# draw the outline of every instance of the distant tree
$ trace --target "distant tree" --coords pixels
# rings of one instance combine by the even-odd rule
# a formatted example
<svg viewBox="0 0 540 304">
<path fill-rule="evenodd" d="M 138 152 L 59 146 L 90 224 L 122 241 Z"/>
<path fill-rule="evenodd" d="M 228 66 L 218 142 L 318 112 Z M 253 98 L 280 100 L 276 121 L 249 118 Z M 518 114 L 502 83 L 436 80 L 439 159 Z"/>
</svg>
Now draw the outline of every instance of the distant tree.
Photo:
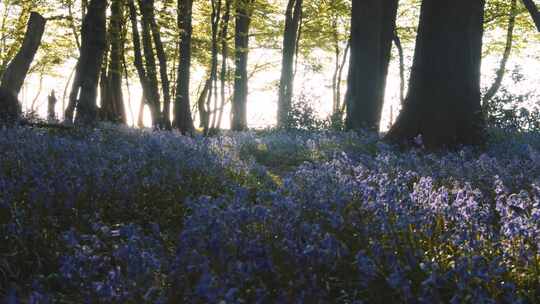
<svg viewBox="0 0 540 304">
<path fill-rule="evenodd" d="M 365 128 L 378 131 L 380 123 L 389 64 L 390 60 L 392 43 L 395 31 L 395 24 L 398 5 L 398 0 L 368 0 L 364 1 L 352 1 L 351 35 L 351 51 L 347 91 L 345 99 L 347 110 L 346 125 L 347 129 L 358 129 Z"/>
<path fill-rule="evenodd" d="M 75 119 L 75 123 L 80 124 L 93 124 L 97 119 L 97 106 L 96 102 L 97 94 L 97 86 L 106 46 L 106 0 L 91 0 L 87 8 L 87 13 L 83 21 L 81 33 L 81 44 L 80 55 L 77 64 L 68 107 L 65 116 L 66 121 L 72 122 L 74 110 L 77 109 L 77 115 Z"/>
<path fill-rule="evenodd" d="M 507 33 L 505 46 L 503 54 L 498 70 L 497 70 L 495 79 L 484 95 L 482 99 L 482 104 L 483 108 L 487 108 L 487 105 L 494 96 L 496 95 L 500 88 L 506 72 L 506 67 L 511 54 L 513 43 L 514 29 L 516 20 L 517 10 L 517 0 L 511 0 L 511 4 L 508 20 Z"/>
<path fill-rule="evenodd" d="M 294 74 L 294 59 L 297 52 L 298 40 L 302 15 L 302 10 L 303 0 L 289 0 L 287 6 L 285 14 L 285 26 L 283 35 L 282 58 L 282 64 L 280 81 L 279 85 L 278 108 L 277 119 L 278 117 L 278 126 L 282 127 L 286 125 L 292 105 Z"/>
<path fill-rule="evenodd" d="M 232 103 L 231 129 L 237 131 L 246 130 L 248 126 L 247 123 L 247 108 L 248 86 L 248 73 L 247 69 L 249 49 L 249 33 L 252 15 L 253 5 L 254 0 L 238 0 L 236 3 L 236 7 L 235 43 L 235 66 L 234 93 Z"/>
<path fill-rule="evenodd" d="M 390 140 L 400 142 L 414 139 L 420 134 L 425 145 L 430 148 L 452 147 L 464 144 L 481 144 L 483 139 L 483 124 L 480 99 L 480 68 L 482 51 L 483 21 L 485 0 L 423 0 L 422 5 L 415 54 L 409 86 L 409 90 L 404 107 L 397 120 L 385 137 Z"/>
<path fill-rule="evenodd" d="M 48 97 L 47 117 L 48 121 L 56 121 L 57 119 L 55 111 L 55 107 L 57 102 L 57 100 L 54 89 L 53 89 Z"/>
<path fill-rule="evenodd" d="M 179 131 L 185 134 L 190 134 L 194 132 L 194 128 L 193 119 L 191 115 L 190 96 L 189 86 L 190 82 L 191 53 L 192 27 L 192 16 L 193 0 L 178 0 L 178 26 L 180 33 L 179 60 L 177 76 L 175 103 L 174 104 L 174 125 Z"/>
</svg>

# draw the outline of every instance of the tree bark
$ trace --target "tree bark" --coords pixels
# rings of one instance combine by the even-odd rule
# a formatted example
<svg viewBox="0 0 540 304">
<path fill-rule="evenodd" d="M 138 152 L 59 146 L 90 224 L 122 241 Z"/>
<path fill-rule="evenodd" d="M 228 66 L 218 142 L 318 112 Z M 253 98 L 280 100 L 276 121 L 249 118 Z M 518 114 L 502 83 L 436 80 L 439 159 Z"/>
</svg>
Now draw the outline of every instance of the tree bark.
<svg viewBox="0 0 540 304">
<path fill-rule="evenodd" d="M 225 97 L 226 92 L 225 91 L 228 69 L 227 63 L 228 59 L 228 46 L 227 39 L 228 31 L 230 16 L 230 11 L 232 0 L 225 0 L 225 11 L 222 22 L 222 29 L 220 35 L 221 46 L 222 54 L 222 62 L 220 74 L 220 98 L 221 98 L 217 121 L 214 127 L 220 130 L 221 126 L 223 113 L 224 111 L 226 96 Z"/>
<path fill-rule="evenodd" d="M 83 21 L 81 33 L 81 47 L 79 59 L 77 65 L 74 83 L 70 96 L 70 105 L 76 105 L 77 113 L 74 123 L 86 125 L 95 123 L 97 119 L 97 107 L 96 103 L 98 82 L 99 78 L 101 65 L 103 61 L 104 53 L 106 46 L 106 0 L 91 0 L 88 6 L 86 15 Z"/>
<path fill-rule="evenodd" d="M 221 16 L 221 0 L 211 0 L 212 11 L 211 16 L 211 61 L 210 74 L 211 84 L 209 89 L 209 93 L 206 105 L 207 111 L 210 116 L 207 122 L 210 122 L 210 118 L 212 119 L 212 124 L 207 124 L 204 128 L 204 133 L 208 134 L 211 126 L 213 128 L 215 124 L 215 119 L 217 107 L 217 79 L 218 57 L 218 43 L 217 38 L 218 32 L 218 28 Z M 214 101 L 214 108 L 212 111 L 212 98 Z"/>
<path fill-rule="evenodd" d="M 502 84 L 503 79 L 506 72 L 506 67 L 511 54 L 513 42 L 513 36 L 516 18 L 517 12 L 517 0 L 511 0 L 511 10 L 509 16 L 506 41 L 504 50 L 500 65 L 496 73 L 496 77 L 492 85 L 491 85 L 482 99 L 482 106 L 484 111 L 488 109 L 488 105 L 491 99 L 496 95 L 500 88 Z"/>
<path fill-rule="evenodd" d="M 156 21 L 154 10 L 154 0 L 147 0 L 148 9 L 152 35 L 155 47 L 159 65 L 160 73 L 160 77 L 162 89 L 163 99 L 162 124 L 162 128 L 169 130 L 171 129 L 170 110 L 171 97 L 169 76 L 168 75 L 168 68 L 167 57 L 163 45 L 160 32 L 160 29 Z"/>
<path fill-rule="evenodd" d="M 8 65 L 2 77 L 1 87 L 11 92 L 14 96 L 18 95 L 23 84 L 31 64 L 38 49 L 41 43 L 41 41 L 45 28 L 46 20 L 39 14 L 35 12 L 32 12 L 28 21 L 26 33 L 21 47 L 18 52 Z"/>
<path fill-rule="evenodd" d="M 232 102 L 231 123 L 231 129 L 235 131 L 242 131 L 248 129 L 247 120 L 247 108 L 248 86 L 248 74 L 247 69 L 249 49 L 249 32 L 251 19 L 253 0 L 244 0 L 242 1 L 237 1 L 236 6 L 235 42 L 235 67 L 234 90 Z"/>
<path fill-rule="evenodd" d="M 153 45 L 153 41 L 151 32 L 151 28 L 153 9 L 151 0 L 139 0 L 139 5 L 142 16 L 142 20 L 141 24 L 142 28 L 142 39 L 144 54 L 146 73 L 148 95 L 146 96 L 148 104 L 149 105 L 152 118 L 152 125 L 157 129 L 161 124 L 161 119 L 160 98 L 157 75 L 157 70 Z"/>
<path fill-rule="evenodd" d="M 110 52 L 108 66 L 104 79 L 105 83 L 105 93 L 102 97 L 102 109 L 103 119 L 112 122 L 126 124 L 127 120 L 124 104 L 124 100 L 122 90 L 122 62 L 124 54 L 124 41 L 122 33 L 123 29 L 123 9 L 125 4 L 124 0 L 113 0 L 111 6 L 111 12 L 109 30 Z"/>
<path fill-rule="evenodd" d="M 401 40 L 397 32 L 398 31 L 395 31 L 393 40 L 396 47 L 398 51 L 399 63 L 400 86 L 400 104 L 403 105 L 405 101 L 405 72 L 404 55 L 403 46 L 402 48 Z"/>
<path fill-rule="evenodd" d="M 294 63 L 294 58 L 296 53 L 297 39 L 302 11 L 302 0 L 289 0 L 288 3 L 285 15 L 285 25 L 283 41 L 282 60 L 282 66 L 279 89 L 278 104 L 278 111 L 277 115 L 278 121 L 278 127 L 285 127 L 287 123 L 290 110 L 292 106 L 292 102 L 294 75 L 293 67 Z"/>
<path fill-rule="evenodd" d="M 142 95 L 141 102 L 139 110 L 137 124 L 141 129 L 144 125 L 143 120 L 144 105 L 149 103 L 147 96 L 151 96 L 150 95 L 148 87 L 148 82 L 144 65 L 143 60 L 141 46 L 141 41 L 138 26 L 137 14 L 137 10 L 135 5 L 134 0 L 128 0 L 128 4 L 130 20 L 132 31 L 132 36 L 134 59 L 134 65 L 136 69 L 142 89 Z"/>
<path fill-rule="evenodd" d="M 540 12 L 537 7 L 533 0 L 523 0 L 523 2 L 525 6 L 529 12 L 535 24 L 538 31 L 539 33 L 540 31 Z"/>
<path fill-rule="evenodd" d="M 409 86 L 409 90 L 404 107 L 396 122 L 386 136 L 388 140 L 402 143 L 413 139 L 420 135 L 425 146 L 432 149 L 454 147 L 465 144 L 478 144 L 482 143 L 484 133 L 480 99 L 480 70 L 485 0 L 424 0 L 422 4 L 415 54 Z"/>
<path fill-rule="evenodd" d="M 190 78 L 191 56 L 192 28 L 192 14 L 193 0 L 178 0 L 178 27 L 180 32 L 179 53 L 179 60 L 177 76 L 175 103 L 174 104 L 174 122 L 175 126 L 182 134 L 190 134 L 194 133 L 194 129 L 193 120 L 191 115 L 190 96 Z"/>
<path fill-rule="evenodd" d="M 384 101 L 387 74 L 391 53 L 392 42 L 394 35 L 397 12 L 398 0 L 367 0 L 365 1 L 353 1 L 352 6 L 351 37 L 351 51 L 347 90 L 345 100 L 347 107 L 346 128 L 350 130 L 368 129 L 378 132 L 380 126 L 381 114 Z"/>
</svg>

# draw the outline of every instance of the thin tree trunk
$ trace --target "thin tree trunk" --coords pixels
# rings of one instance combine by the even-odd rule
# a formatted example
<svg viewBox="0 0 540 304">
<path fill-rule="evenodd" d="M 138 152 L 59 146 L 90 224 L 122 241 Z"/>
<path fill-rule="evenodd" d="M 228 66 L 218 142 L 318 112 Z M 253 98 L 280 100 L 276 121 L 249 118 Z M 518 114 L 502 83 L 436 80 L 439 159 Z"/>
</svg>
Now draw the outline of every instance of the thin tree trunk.
<svg viewBox="0 0 540 304">
<path fill-rule="evenodd" d="M 103 61 L 104 53 L 106 46 L 106 0 L 92 0 L 89 4 L 87 13 L 83 21 L 81 33 L 81 48 L 79 60 L 78 59 L 76 74 L 72 91 L 70 95 L 70 104 L 76 105 L 77 113 L 74 123 L 81 124 L 94 124 L 97 118 L 97 107 L 96 103 L 98 82 L 100 73 L 101 64 Z"/>
<path fill-rule="evenodd" d="M 535 24 L 538 31 L 539 33 L 540 31 L 540 12 L 537 7 L 533 0 L 523 0 L 523 2 L 525 6 L 529 12 Z"/>
<path fill-rule="evenodd" d="M 150 95 L 148 87 L 148 82 L 146 72 L 143 61 L 140 38 L 138 27 L 137 12 L 134 0 L 128 0 L 128 5 L 132 30 L 132 36 L 134 59 L 134 65 L 136 69 L 142 89 L 142 94 L 141 103 L 138 115 L 137 126 L 141 128 L 144 126 L 143 121 L 144 105 L 149 103 L 147 96 L 151 96 Z"/>
<path fill-rule="evenodd" d="M 386 135 L 387 139 L 398 142 L 408 141 L 421 135 L 423 143 L 428 148 L 452 147 L 464 144 L 478 144 L 483 142 L 483 123 L 480 99 L 480 73 L 484 9 L 485 1 L 457 0 L 424 0 L 422 4 L 415 54 L 406 102 L 395 124 Z"/>
<path fill-rule="evenodd" d="M 232 102 L 231 123 L 231 129 L 235 131 L 242 131 L 248 129 L 247 120 L 247 108 L 248 86 L 248 74 L 247 69 L 249 49 L 249 34 L 251 19 L 253 0 L 244 0 L 236 2 L 235 47 L 235 66 L 234 89 Z"/>
<path fill-rule="evenodd" d="M 56 114 L 55 111 L 55 106 L 57 102 L 57 99 L 55 95 L 55 91 L 53 89 L 48 97 L 47 117 L 47 118 L 49 122 L 53 122 L 57 120 Z"/>
<path fill-rule="evenodd" d="M 211 84 L 211 80 L 209 77 L 204 83 L 204 85 L 202 90 L 198 97 L 197 102 L 199 114 L 199 121 L 200 119 L 199 125 L 202 129 L 203 128 L 208 124 L 209 114 L 208 116 L 208 111 L 206 109 L 206 102 L 210 88 Z"/>
<path fill-rule="evenodd" d="M 342 59 L 342 61 L 339 70 L 337 84 L 338 82 L 337 91 L 337 98 L 339 102 L 338 104 L 342 104 L 340 105 L 339 106 L 339 114 L 340 120 L 343 116 L 343 114 L 345 111 L 346 102 L 342 102 L 341 86 L 343 75 L 344 68 L 346 64 L 346 61 L 350 52 L 350 39 L 347 43 Z"/>
<path fill-rule="evenodd" d="M 511 0 L 511 10 L 509 16 L 507 31 L 506 42 L 504 52 L 500 63 L 499 68 L 496 73 L 496 77 L 493 83 L 489 88 L 486 93 L 483 97 L 482 101 L 482 105 L 485 111 L 489 108 L 488 105 L 491 99 L 496 95 L 500 88 L 506 71 L 506 67 L 511 54 L 513 42 L 513 36 L 516 18 L 517 12 L 517 0 Z"/>
<path fill-rule="evenodd" d="M 211 64 L 210 73 L 211 85 L 209 89 L 209 93 L 206 106 L 209 116 L 208 123 L 211 117 L 212 123 L 205 126 L 204 131 L 205 135 L 209 133 L 210 127 L 214 128 L 216 115 L 217 105 L 217 77 L 218 55 L 218 41 L 217 37 L 218 33 L 218 28 L 221 16 L 221 0 L 211 0 L 212 9 L 211 20 L 211 36 L 212 34 L 211 43 Z M 212 100 L 214 100 L 214 107 L 212 110 Z"/>
<path fill-rule="evenodd" d="M 398 0 L 368 0 L 364 1 L 352 1 L 351 50 L 347 92 L 345 98 L 347 106 L 346 128 L 350 130 L 357 130 L 365 128 L 375 131 L 379 130 L 385 92 L 387 74 L 391 55 L 392 40 L 394 36 L 395 24 L 397 14 Z"/>
<path fill-rule="evenodd" d="M 163 45 L 160 32 L 160 29 L 156 21 L 154 10 L 154 0 L 146 0 L 149 7 L 148 9 L 150 14 L 149 18 L 151 23 L 151 29 L 157 56 L 159 64 L 160 71 L 160 75 L 163 97 L 163 102 L 164 102 L 162 114 L 162 128 L 169 130 L 171 129 L 170 110 L 171 97 L 169 77 L 168 78 L 167 57 Z"/>
<path fill-rule="evenodd" d="M 1 87 L 9 91 L 14 95 L 17 96 L 23 84 L 35 55 L 41 43 L 41 41 L 45 28 L 46 20 L 39 14 L 35 12 L 32 12 L 28 21 L 26 33 L 21 47 L 18 52 L 8 65 L 2 76 Z"/>
<path fill-rule="evenodd" d="M 339 35 L 337 25 L 337 21 L 335 18 L 332 22 L 333 38 L 334 55 L 335 63 L 333 75 L 332 80 L 332 87 L 333 101 L 332 114 L 335 115 L 339 112 L 340 105 L 340 101 L 338 97 L 338 74 L 340 69 L 341 49 L 339 43 L 340 43 L 339 39 Z"/>
<path fill-rule="evenodd" d="M 131 94 L 129 78 L 127 65 L 126 63 L 125 52 L 122 57 L 122 63 L 124 71 L 124 78 L 126 85 L 127 95 L 128 93 L 127 100 L 128 108 L 129 110 L 132 123 L 132 126 L 136 125 L 135 124 L 135 119 L 132 106 L 131 99 Z"/>
<path fill-rule="evenodd" d="M 278 111 L 277 115 L 278 119 L 278 127 L 285 127 L 287 123 L 290 110 L 292 106 L 292 102 L 294 75 L 293 69 L 294 59 L 296 52 L 296 44 L 302 10 L 302 4 L 303 0 L 289 0 L 285 15 L 285 25 L 283 41 L 282 62 L 282 67 L 279 88 L 278 107 Z"/>
<path fill-rule="evenodd" d="M 217 122 L 214 128 L 220 129 L 221 127 L 222 119 L 224 110 L 226 95 L 225 97 L 226 78 L 227 74 L 228 46 L 227 41 L 228 29 L 230 17 L 230 12 L 231 4 L 232 0 L 225 0 L 225 11 L 222 22 L 222 30 L 220 34 L 221 45 L 222 53 L 222 64 L 220 74 L 220 82 L 221 88 L 220 92 L 221 102 L 219 109 Z"/>
<path fill-rule="evenodd" d="M 151 31 L 151 21 L 152 11 L 151 0 L 139 0 L 139 5 L 142 15 L 142 39 L 145 62 L 146 74 L 148 89 L 147 101 L 150 108 L 152 119 L 152 124 L 154 128 L 158 128 L 161 124 L 160 96 L 159 92 L 157 75 L 157 71 Z"/>
<path fill-rule="evenodd" d="M 399 63 L 400 85 L 400 104 L 403 105 L 405 101 L 405 74 L 404 57 L 404 53 L 400 38 L 397 32 L 398 31 L 395 31 L 393 40 L 396 47 L 398 51 Z"/>
<path fill-rule="evenodd" d="M 178 0 L 178 27 L 180 32 L 179 55 L 179 60 L 177 76 L 175 101 L 174 108 L 174 123 L 176 128 L 183 134 L 190 134 L 194 133 L 193 119 L 191 115 L 190 97 L 189 93 L 190 81 L 191 53 L 192 29 L 192 14 L 193 0 Z"/>
</svg>

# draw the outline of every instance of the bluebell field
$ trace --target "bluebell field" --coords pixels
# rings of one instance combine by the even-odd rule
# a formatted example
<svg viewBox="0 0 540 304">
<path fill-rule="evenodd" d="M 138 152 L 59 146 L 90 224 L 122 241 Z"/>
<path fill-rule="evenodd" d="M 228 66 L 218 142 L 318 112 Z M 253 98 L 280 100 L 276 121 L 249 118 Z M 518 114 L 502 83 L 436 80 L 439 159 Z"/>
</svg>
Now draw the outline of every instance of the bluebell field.
<svg viewBox="0 0 540 304">
<path fill-rule="evenodd" d="M 482 150 L 467 148 L 452 152 L 430 153 L 418 147 L 403 152 L 382 142 L 373 134 L 318 132 L 252 132 L 223 135 L 211 138 L 190 138 L 175 134 L 105 127 L 94 130 L 65 131 L 23 128 L 0 129 L 0 298 L 9 303 L 444 303 L 527 303 L 540 302 L 540 133 L 515 133 L 492 130 L 489 144 Z"/>
</svg>

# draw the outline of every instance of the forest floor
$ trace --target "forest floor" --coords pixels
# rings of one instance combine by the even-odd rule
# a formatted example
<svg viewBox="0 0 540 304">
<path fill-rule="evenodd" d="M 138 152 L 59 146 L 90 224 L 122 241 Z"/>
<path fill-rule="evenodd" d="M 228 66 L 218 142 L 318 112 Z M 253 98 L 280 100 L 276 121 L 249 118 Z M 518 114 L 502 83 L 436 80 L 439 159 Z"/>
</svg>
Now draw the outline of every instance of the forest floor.
<svg viewBox="0 0 540 304">
<path fill-rule="evenodd" d="M 23 127 L 0 129 L 0 299 L 37 303 L 78 303 L 83 301 L 121 303 L 330 303 L 471 302 L 540 302 L 540 134 L 491 130 L 491 140 L 485 149 L 464 148 L 458 151 L 431 153 L 417 147 L 403 152 L 378 140 L 377 135 L 333 132 L 276 131 L 229 133 L 209 138 L 188 138 L 175 133 L 144 131 L 106 126 L 93 130 L 53 130 Z"/>
</svg>

